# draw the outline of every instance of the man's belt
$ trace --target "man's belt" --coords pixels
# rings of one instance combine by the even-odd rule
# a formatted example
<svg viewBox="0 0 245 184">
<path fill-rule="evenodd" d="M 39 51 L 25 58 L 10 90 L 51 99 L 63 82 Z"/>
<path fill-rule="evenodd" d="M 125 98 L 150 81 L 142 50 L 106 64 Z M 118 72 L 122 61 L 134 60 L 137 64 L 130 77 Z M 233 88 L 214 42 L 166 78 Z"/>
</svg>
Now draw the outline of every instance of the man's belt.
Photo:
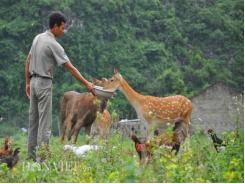
<svg viewBox="0 0 245 184">
<path fill-rule="evenodd" d="M 51 79 L 52 81 L 52 78 L 51 77 L 43 76 L 42 76 L 38 74 L 34 74 L 30 75 L 30 78 L 34 77 L 34 78 L 38 77 L 38 78 Z"/>
</svg>

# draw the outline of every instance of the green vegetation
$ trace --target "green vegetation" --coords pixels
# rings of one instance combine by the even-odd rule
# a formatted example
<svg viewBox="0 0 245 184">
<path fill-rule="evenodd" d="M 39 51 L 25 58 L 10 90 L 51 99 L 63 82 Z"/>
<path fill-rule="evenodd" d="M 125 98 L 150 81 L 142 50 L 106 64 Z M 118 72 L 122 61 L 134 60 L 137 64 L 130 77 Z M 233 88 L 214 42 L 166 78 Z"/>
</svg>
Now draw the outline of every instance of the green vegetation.
<svg viewBox="0 0 245 184">
<path fill-rule="evenodd" d="M 14 141 L 14 147 L 21 146 L 21 160 L 13 170 L 9 171 L 5 164 L 0 165 L 0 182 L 94 182 L 160 182 L 169 183 L 186 182 L 184 183 L 195 182 L 201 183 L 204 182 L 219 182 L 223 183 L 230 182 L 235 182 L 244 183 L 244 167 L 243 165 L 244 161 L 243 152 L 244 148 L 243 143 L 243 133 L 236 134 L 235 132 L 226 132 L 222 134 L 222 138 L 228 142 L 225 152 L 217 153 L 210 138 L 202 132 L 197 132 L 188 138 L 183 145 L 179 154 L 177 157 L 166 148 L 155 149 L 152 162 L 148 166 L 140 165 L 138 156 L 134 148 L 134 143 L 129 139 L 118 134 L 112 134 L 108 140 L 94 139 L 89 142 L 100 146 L 99 150 L 95 152 L 90 152 L 84 157 L 78 157 L 70 151 L 65 152 L 57 137 L 52 137 L 50 151 L 51 152 L 39 151 L 39 155 L 49 157 L 43 163 L 35 163 L 30 161 L 26 161 L 26 136 L 18 134 L 13 137 Z M 80 136 L 77 145 L 84 145 L 88 140 L 84 136 Z"/>
<path fill-rule="evenodd" d="M 15 1 L 11 0 L 1 0 L 0 5 L 0 90 L 0 115 L 5 118 L 6 123 L 26 127 L 28 120 L 28 101 L 25 95 L 25 88 L 24 69 L 25 59 L 28 53 L 35 35 L 44 31 L 47 27 L 48 14 L 54 10 L 62 10 L 69 18 L 70 30 L 60 41 L 71 60 L 84 76 L 90 80 L 94 77 L 100 78 L 112 76 L 114 67 L 119 69 L 125 78 L 136 90 L 144 94 L 159 96 L 164 96 L 172 94 L 181 94 L 189 96 L 196 94 L 211 84 L 221 81 L 243 94 L 243 0 L 237 0 L 204 0 L 200 1 L 192 0 L 161 1 L 157 0 L 91 0 L 87 1 L 73 0 L 62 1 L 52 0 L 32 1 L 31 5 L 28 0 Z M 68 90 L 87 91 L 62 68 L 56 70 L 54 81 L 53 112 L 56 125 L 59 108 L 59 100 L 63 93 Z M 135 113 L 121 94 L 113 102 L 113 107 L 122 119 L 135 117 Z"/>
<path fill-rule="evenodd" d="M 63 45 L 69 58 L 84 76 L 90 80 L 94 77 L 99 78 L 112 76 L 114 68 L 118 68 L 124 77 L 134 89 L 143 94 L 158 96 L 165 96 L 173 94 L 181 94 L 190 97 L 198 93 L 210 85 L 221 81 L 243 94 L 244 82 L 243 42 L 244 30 L 243 18 L 244 13 L 242 0 L 179 0 L 171 1 L 149 0 L 89 0 L 85 1 L 77 0 L 32 0 L 0 0 L 0 116 L 4 118 L 0 123 L 0 136 L 13 135 L 14 147 L 21 146 L 21 162 L 10 172 L 5 165 L 0 165 L 0 182 L 244 182 L 243 173 L 244 168 L 243 139 L 243 132 L 226 132 L 222 135 L 228 142 L 227 151 L 217 154 L 206 134 L 196 132 L 193 136 L 187 139 L 180 154 L 176 157 L 164 149 L 156 150 L 152 163 L 147 166 L 140 165 L 132 141 L 114 134 L 107 141 L 94 139 L 90 141 L 98 145 L 102 145 L 102 149 L 95 153 L 91 152 L 85 157 L 78 158 L 71 153 L 62 151 L 62 146 L 56 136 L 51 139 L 50 158 L 40 165 L 36 163 L 26 161 L 27 151 L 26 136 L 20 131 L 20 127 L 28 127 L 28 112 L 29 102 L 25 94 L 25 83 L 24 72 L 25 60 L 31 46 L 34 36 L 47 29 L 48 14 L 54 10 L 59 10 L 65 13 L 69 18 L 69 31 L 59 42 Z M 53 86 L 53 134 L 58 135 L 59 100 L 65 91 L 74 90 L 81 92 L 87 91 L 72 76 L 61 67 L 56 69 Z M 122 94 L 118 93 L 117 97 L 111 100 L 111 110 L 121 118 L 135 118 L 135 112 Z M 78 145 L 86 144 L 86 138 L 80 136 Z M 66 163 L 70 166 L 60 165 Z"/>
</svg>

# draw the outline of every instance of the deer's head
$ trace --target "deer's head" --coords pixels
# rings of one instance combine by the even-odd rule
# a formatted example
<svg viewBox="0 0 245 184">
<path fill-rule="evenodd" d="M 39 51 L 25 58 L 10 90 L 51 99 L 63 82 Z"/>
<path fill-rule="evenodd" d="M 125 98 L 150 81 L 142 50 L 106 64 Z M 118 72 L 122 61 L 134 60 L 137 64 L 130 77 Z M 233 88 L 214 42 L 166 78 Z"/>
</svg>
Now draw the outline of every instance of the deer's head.
<svg viewBox="0 0 245 184">
<path fill-rule="evenodd" d="M 99 86 L 103 87 L 108 83 L 108 79 L 106 78 L 102 78 L 101 80 L 94 78 L 93 79 L 93 84 Z"/>
<path fill-rule="evenodd" d="M 115 90 L 119 89 L 120 85 L 120 83 L 123 79 L 123 78 L 119 72 L 119 71 L 115 69 L 114 71 L 114 75 L 109 79 L 108 80 L 105 84 L 104 86 L 104 90 L 105 89 L 113 91 L 117 91 Z"/>
</svg>

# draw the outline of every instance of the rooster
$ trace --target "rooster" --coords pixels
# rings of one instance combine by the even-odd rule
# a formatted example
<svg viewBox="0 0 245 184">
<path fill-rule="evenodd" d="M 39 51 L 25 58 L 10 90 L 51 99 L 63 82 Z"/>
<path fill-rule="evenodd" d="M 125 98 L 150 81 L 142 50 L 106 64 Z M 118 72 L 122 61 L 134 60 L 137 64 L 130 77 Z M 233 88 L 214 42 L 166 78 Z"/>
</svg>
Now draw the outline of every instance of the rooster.
<svg viewBox="0 0 245 184">
<path fill-rule="evenodd" d="M 217 136 L 212 129 L 208 129 L 208 134 L 210 135 L 213 142 L 215 148 L 217 152 L 219 152 L 223 150 L 225 150 L 226 145 L 223 140 L 217 137 Z"/>
<path fill-rule="evenodd" d="M 171 152 L 175 150 L 175 155 L 177 155 L 179 151 L 181 145 L 184 141 L 187 135 L 187 128 L 184 123 L 183 119 L 179 118 L 175 120 L 175 124 L 173 128 L 172 132 L 167 132 L 163 134 L 161 134 L 159 129 L 155 129 L 154 134 L 155 138 L 151 140 L 143 139 L 139 139 L 132 131 L 131 136 L 131 138 L 135 144 L 135 148 L 139 156 L 141 163 L 146 164 L 151 160 L 153 149 L 161 146 L 168 147 L 172 147 Z"/>
<path fill-rule="evenodd" d="M 13 151 L 15 152 L 11 155 L 3 156 L 0 157 L 0 164 L 5 163 L 6 163 L 8 168 L 11 169 L 16 165 L 19 160 L 19 156 L 20 148 L 17 148 Z"/>
<path fill-rule="evenodd" d="M 0 157 L 3 156 L 11 155 L 13 151 L 12 148 L 12 141 L 10 137 L 6 137 L 4 141 L 4 147 L 0 148 Z"/>
</svg>

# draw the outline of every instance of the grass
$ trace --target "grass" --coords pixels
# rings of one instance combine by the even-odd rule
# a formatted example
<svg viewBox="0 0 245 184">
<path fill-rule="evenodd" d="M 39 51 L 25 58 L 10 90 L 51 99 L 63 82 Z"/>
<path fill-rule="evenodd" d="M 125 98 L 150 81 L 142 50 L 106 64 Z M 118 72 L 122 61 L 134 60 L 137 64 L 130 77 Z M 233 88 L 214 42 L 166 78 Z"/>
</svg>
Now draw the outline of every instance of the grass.
<svg viewBox="0 0 245 184">
<path fill-rule="evenodd" d="M 90 140 L 90 144 L 95 144 L 100 146 L 99 150 L 95 152 L 90 152 L 84 157 L 78 157 L 72 153 L 63 151 L 63 147 L 58 137 L 51 137 L 50 150 L 47 160 L 41 163 L 36 163 L 26 160 L 27 154 L 27 135 L 20 133 L 13 136 L 14 143 L 13 148 L 21 147 L 20 161 L 13 170 L 8 170 L 5 164 L 0 164 L 0 182 L 81 182 L 159 182 L 172 182 L 176 183 L 183 182 L 187 183 L 192 182 L 235 182 L 244 183 L 244 157 L 243 132 L 237 134 L 232 131 L 221 134 L 223 139 L 228 140 L 228 144 L 225 151 L 217 154 L 210 139 L 205 133 L 198 132 L 187 138 L 181 149 L 180 153 L 176 156 L 166 149 L 162 148 L 155 150 L 152 161 L 148 166 L 140 165 L 138 156 L 134 148 L 134 143 L 128 138 L 115 133 L 111 135 L 109 139 L 105 140 L 98 138 Z M 88 143 L 88 138 L 81 134 L 76 145 L 82 145 Z M 45 156 L 46 152 L 41 150 L 38 153 Z"/>
</svg>

